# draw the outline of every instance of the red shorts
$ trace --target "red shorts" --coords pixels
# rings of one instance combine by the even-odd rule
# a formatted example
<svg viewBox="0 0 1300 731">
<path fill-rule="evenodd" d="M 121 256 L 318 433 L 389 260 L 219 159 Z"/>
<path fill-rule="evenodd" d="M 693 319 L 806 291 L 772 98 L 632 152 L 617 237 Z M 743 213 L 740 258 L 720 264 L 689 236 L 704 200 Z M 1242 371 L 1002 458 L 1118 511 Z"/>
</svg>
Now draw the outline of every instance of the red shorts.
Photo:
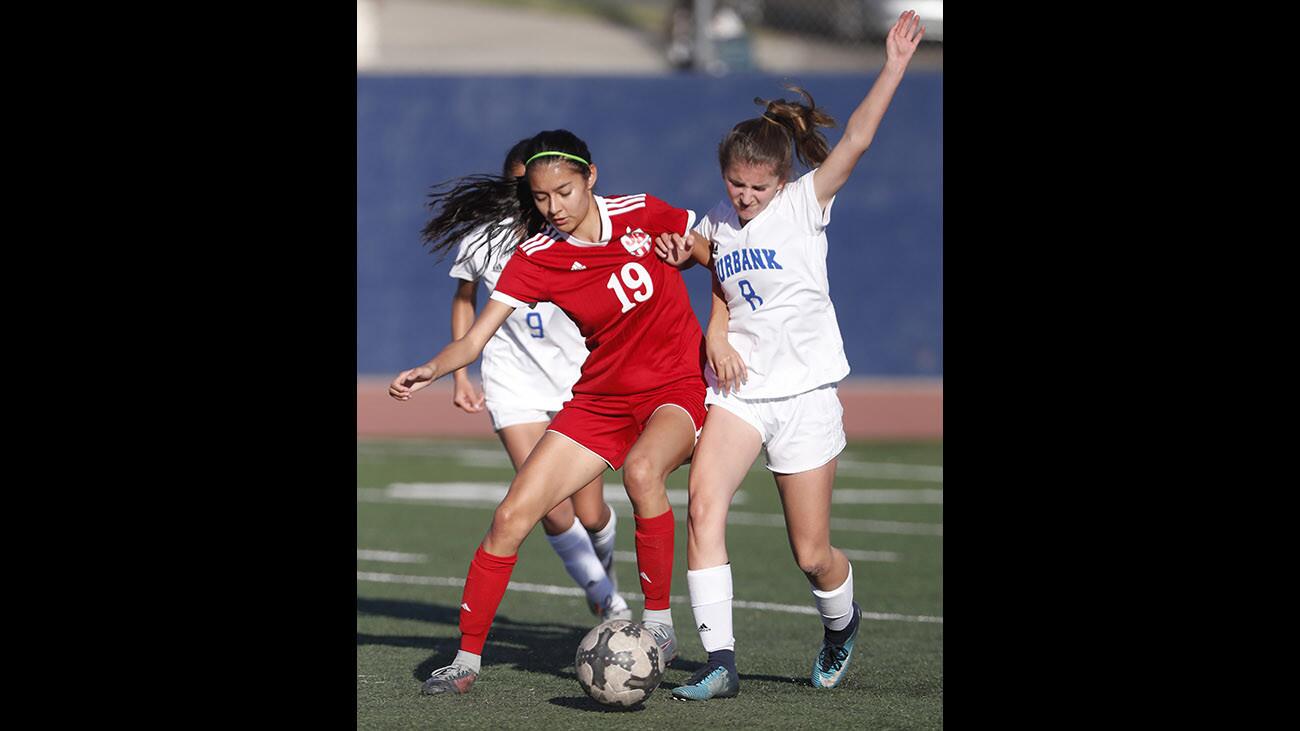
<svg viewBox="0 0 1300 731">
<path fill-rule="evenodd" d="M 701 378 L 674 382 L 657 390 L 631 396 L 597 396 L 575 395 L 550 422 L 548 429 L 569 438 L 602 458 L 615 470 L 620 469 L 628 453 L 654 412 L 664 406 L 676 406 L 685 411 L 693 421 L 697 438 L 705 420 L 706 410 L 704 403 L 705 383 Z"/>
</svg>

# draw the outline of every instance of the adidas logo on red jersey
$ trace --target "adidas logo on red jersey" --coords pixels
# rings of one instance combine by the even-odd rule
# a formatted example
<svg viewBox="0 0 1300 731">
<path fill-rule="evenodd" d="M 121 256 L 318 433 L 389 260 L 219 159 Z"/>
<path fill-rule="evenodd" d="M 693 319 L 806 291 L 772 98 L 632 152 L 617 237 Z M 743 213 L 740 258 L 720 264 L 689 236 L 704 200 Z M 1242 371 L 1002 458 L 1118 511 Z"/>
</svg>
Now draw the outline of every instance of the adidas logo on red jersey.
<svg viewBox="0 0 1300 731">
<path fill-rule="evenodd" d="M 575 261 L 572 265 L 571 270 L 572 271 L 586 270 L 586 267 L 580 263 Z"/>
</svg>

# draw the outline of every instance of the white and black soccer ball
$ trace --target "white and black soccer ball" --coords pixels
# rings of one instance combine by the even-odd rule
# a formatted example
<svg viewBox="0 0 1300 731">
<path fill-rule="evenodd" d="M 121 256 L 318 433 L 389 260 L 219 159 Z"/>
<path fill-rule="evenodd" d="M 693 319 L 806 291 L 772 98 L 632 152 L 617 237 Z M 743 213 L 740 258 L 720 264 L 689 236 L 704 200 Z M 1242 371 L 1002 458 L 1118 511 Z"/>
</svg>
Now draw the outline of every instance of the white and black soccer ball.
<svg viewBox="0 0 1300 731">
<path fill-rule="evenodd" d="M 602 623 L 591 630 L 578 645 L 575 660 L 575 669 L 580 685 L 589 696 L 601 704 L 615 706 L 631 706 L 645 700 L 663 679 L 664 660 L 654 639 L 642 624 L 624 619 L 616 619 Z"/>
</svg>

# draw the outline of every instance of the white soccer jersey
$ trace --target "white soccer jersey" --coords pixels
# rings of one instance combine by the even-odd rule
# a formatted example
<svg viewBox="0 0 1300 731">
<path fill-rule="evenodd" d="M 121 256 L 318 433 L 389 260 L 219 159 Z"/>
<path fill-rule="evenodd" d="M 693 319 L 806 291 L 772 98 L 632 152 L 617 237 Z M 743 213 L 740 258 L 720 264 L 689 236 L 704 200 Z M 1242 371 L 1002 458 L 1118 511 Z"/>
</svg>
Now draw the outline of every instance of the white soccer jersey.
<svg viewBox="0 0 1300 731">
<path fill-rule="evenodd" d="M 796 395 L 843 379 L 850 371 L 829 290 L 826 265 L 827 243 L 826 231 L 834 199 L 822 211 L 813 187 L 815 170 L 784 186 L 761 212 L 742 227 L 730 200 L 720 201 L 693 230 L 710 241 L 714 251 L 716 277 L 720 282 L 730 310 L 728 340 L 748 366 L 748 380 L 736 393 L 743 399 L 776 398 Z M 705 369 L 710 388 L 716 388 L 716 376 L 710 367 Z"/>
<path fill-rule="evenodd" d="M 489 407 L 497 405 L 557 412 L 564 402 L 572 398 L 571 387 L 577 380 L 588 353 L 584 340 L 576 326 L 558 307 L 543 301 L 532 308 L 520 307 L 506 320 L 483 349 L 481 372 L 485 398 Z M 488 245 L 480 244 L 470 252 L 471 245 L 481 233 L 481 229 L 463 239 L 449 275 L 467 281 L 482 281 L 490 298 L 501 271 L 514 252 L 513 244 L 499 249 L 489 262 Z"/>
</svg>

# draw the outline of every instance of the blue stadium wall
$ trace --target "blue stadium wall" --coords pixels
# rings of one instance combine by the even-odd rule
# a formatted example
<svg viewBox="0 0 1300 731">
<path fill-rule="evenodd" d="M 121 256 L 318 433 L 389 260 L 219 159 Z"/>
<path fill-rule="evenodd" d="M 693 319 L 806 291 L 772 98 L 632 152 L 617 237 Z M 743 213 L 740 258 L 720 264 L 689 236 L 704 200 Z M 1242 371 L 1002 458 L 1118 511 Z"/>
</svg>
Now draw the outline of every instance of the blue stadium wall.
<svg viewBox="0 0 1300 731">
<path fill-rule="evenodd" d="M 807 74 L 788 76 L 753 74 L 718 78 L 688 75 L 663 77 L 472 77 L 358 76 L 357 96 L 357 374 L 389 375 L 422 362 L 449 340 L 449 307 L 455 281 L 446 274 L 452 257 L 440 260 L 423 248 L 418 234 L 428 215 L 424 200 L 430 184 L 467 173 L 496 173 L 509 145 L 542 129 L 568 128 L 587 141 L 601 173 L 596 192 L 606 195 L 647 192 L 701 215 L 726 195 L 716 161 L 716 145 L 733 124 L 760 112 L 752 98 L 792 97 L 780 85 L 785 80 L 801 83 L 842 125 L 869 88 L 875 75 Z M 829 283 L 854 376 L 935 377 L 942 376 L 942 73 L 911 71 L 899 89 L 871 147 L 836 200 L 829 229 Z M 698 318 L 708 322 L 709 274 L 697 266 L 684 274 Z M 841 126 L 827 131 L 832 144 L 840 138 Z"/>
</svg>

